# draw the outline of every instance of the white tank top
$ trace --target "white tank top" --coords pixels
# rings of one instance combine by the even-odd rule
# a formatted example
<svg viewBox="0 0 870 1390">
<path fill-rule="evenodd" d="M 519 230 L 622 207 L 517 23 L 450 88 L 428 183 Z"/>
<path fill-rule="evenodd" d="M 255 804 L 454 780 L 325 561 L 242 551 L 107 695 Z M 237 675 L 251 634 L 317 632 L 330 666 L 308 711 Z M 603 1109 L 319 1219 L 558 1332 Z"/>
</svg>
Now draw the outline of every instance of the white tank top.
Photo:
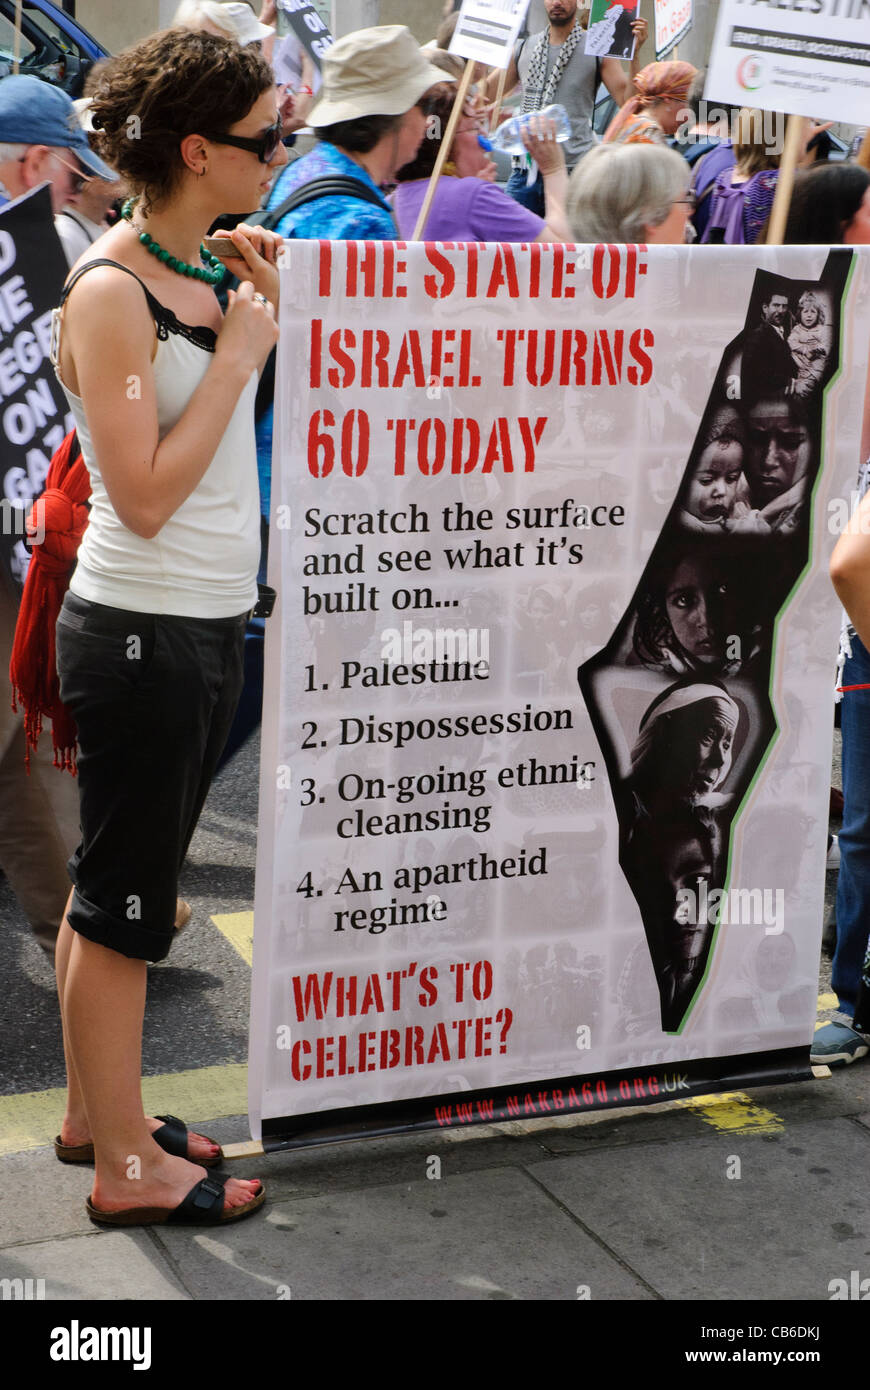
<svg viewBox="0 0 870 1390">
<path fill-rule="evenodd" d="M 210 464 L 194 491 L 151 540 L 141 537 L 124 526 L 114 510 L 100 474 L 82 401 L 59 378 L 57 338 L 52 360 L 75 420 L 80 447 L 91 478 L 91 509 L 69 591 L 86 600 L 132 611 L 197 618 L 234 618 L 253 607 L 257 599 L 256 577 L 260 551 L 260 512 L 254 422 L 257 373 L 251 374 Z M 160 440 L 175 426 L 211 364 L 217 336 L 212 329 L 185 326 L 143 286 L 157 329 L 157 349 L 153 364 Z M 80 274 L 94 265 L 119 263 L 96 260 L 81 268 Z M 67 282 L 63 301 L 79 276 Z"/>
</svg>

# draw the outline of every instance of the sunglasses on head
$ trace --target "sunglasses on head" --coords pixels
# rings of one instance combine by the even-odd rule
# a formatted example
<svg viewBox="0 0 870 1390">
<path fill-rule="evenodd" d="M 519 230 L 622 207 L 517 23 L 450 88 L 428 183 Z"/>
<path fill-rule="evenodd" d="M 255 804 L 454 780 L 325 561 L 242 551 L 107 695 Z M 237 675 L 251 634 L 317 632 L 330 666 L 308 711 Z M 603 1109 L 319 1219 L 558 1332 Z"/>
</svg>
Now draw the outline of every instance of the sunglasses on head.
<svg viewBox="0 0 870 1390">
<path fill-rule="evenodd" d="M 267 164 L 272 161 L 282 140 L 283 132 L 282 122 L 279 120 L 258 137 L 242 137 L 225 134 L 204 134 L 204 138 L 214 143 L 223 144 L 255 153 L 261 163 Z"/>
</svg>

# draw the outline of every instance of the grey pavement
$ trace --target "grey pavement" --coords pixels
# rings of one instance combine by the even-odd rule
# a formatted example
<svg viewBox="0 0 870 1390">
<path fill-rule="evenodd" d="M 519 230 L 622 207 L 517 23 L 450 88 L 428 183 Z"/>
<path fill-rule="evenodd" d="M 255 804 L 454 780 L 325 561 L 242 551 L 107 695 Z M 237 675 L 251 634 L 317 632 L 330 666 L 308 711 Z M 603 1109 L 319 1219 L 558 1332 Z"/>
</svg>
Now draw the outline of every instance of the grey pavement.
<svg viewBox="0 0 870 1390">
<path fill-rule="evenodd" d="M 265 1181 L 270 1199 L 261 1214 L 225 1228 L 104 1230 L 92 1227 L 83 1208 L 91 1171 L 59 1165 L 48 1148 L 0 1158 L 0 1191 L 4 1192 L 0 1278 L 44 1279 L 46 1300 L 501 1300 L 826 1301 L 832 1279 L 870 1275 L 870 1067 L 855 1066 L 826 1080 L 755 1090 L 751 1098 L 778 1119 L 779 1125 L 744 1134 L 719 1128 L 696 1107 L 659 1106 L 489 1127 L 456 1136 L 430 1132 L 266 1156 L 241 1165 Z M 246 1138 L 245 1117 L 217 1120 L 208 1128 L 222 1143 Z"/>
<path fill-rule="evenodd" d="M 313 1147 L 233 1163 L 229 1172 L 261 1178 L 269 1191 L 266 1207 L 249 1220 L 225 1227 L 109 1230 L 93 1227 L 84 1210 L 92 1170 L 61 1165 L 47 1146 L 0 1156 L 0 1279 L 44 1280 L 45 1300 L 267 1301 L 456 1301 L 503 1300 L 677 1302 L 751 1300 L 760 1306 L 807 1299 L 822 1306 L 833 1280 L 870 1277 L 870 1063 L 859 1063 L 821 1080 L 754 1090 L 749 1102 L 709 1104 L 699 1100 Z M 216 783 L 193 844 L 182 890 L 195 906 L 194 922 L 173 953 L 173 964 L 150 971 L 145 1070 L 152 1074 L 245 1060 L 249 969 L 208 921 L 210 913 L 247 910 L 252 905 L 257 748 L 252 744 Z M 0 993 L 5 1095 L 63 1084 L 50 972 L 1 886 L 3 966 L 14 986 Z M 222 1116 L 196 1126 L 225 1144 L 248 1139 L 247 1118 Z"/>
</svg>

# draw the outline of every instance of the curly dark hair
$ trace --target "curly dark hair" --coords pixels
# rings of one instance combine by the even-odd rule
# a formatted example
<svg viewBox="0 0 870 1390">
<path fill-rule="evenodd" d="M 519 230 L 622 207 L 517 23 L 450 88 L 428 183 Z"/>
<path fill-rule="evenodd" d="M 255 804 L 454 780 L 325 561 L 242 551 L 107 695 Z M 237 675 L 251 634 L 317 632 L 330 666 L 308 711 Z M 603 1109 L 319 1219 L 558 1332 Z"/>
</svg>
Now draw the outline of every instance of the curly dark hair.
<svg viewBox="0 0 870 1390">
<path fill-rule="evenodd" d="M 177 27 L 158 32 L 100 64 L 92 85 L 94 142 L 101 156 L 120 174 L 135 195 L 142 195 L 144 210 L 163 202 L 173 191 L 184 168 L 179 146 L 186 136 L 207 131 L 224 132 L 247 115 L 262 93 L 274 84 L 273 72 L 255 44 L 240 47 L 235 41 Z"/>
</svg>

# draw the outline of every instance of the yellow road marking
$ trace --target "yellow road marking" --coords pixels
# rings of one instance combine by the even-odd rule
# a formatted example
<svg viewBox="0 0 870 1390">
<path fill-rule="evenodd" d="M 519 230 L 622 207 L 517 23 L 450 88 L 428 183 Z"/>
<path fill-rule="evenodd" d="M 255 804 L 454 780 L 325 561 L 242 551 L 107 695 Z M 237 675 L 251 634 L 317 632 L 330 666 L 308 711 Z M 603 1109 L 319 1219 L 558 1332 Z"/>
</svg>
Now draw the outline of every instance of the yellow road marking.
<svg viewBox="0 0 870 1390">
<path fill-rule="evenodd" d="M 142 1091 L 146 1113 L 171 1113 L 180 1115 L 189 1126 L 218 1118 L 247 1113 L 247 1068 L 245 1064 L 230 1064 L 143 1078 Z M 65 1089 L 52 1089 L 0 1097 L 0 1156 L 51 1144 L 58 1131 L 64 1108 Z"/>
<path fill-rule="evenodd" d="M 250 911 L 244 912 L 212 915 L 211 919 L 228 941 L 247 964 L 252 967 L 254 913 Z"/>
<path fill-rule="evenodd" d="M 673 1105 L 694 1111 L 703 1121 L 722 1133 L 744 1134 L 782 1132 L 785 1127 L 782 1118 L 753 1101 L 746 1093 L 736 1092 L 674 1100 Z"/>
<path fill-rule="evenodd" d="M 819 1010 L 833 1009 L 837 1007 L 838 1001 L 838 997 L 834 992 L 829 992 L 818 995 L 818 1006 Z"/>
</svg>

